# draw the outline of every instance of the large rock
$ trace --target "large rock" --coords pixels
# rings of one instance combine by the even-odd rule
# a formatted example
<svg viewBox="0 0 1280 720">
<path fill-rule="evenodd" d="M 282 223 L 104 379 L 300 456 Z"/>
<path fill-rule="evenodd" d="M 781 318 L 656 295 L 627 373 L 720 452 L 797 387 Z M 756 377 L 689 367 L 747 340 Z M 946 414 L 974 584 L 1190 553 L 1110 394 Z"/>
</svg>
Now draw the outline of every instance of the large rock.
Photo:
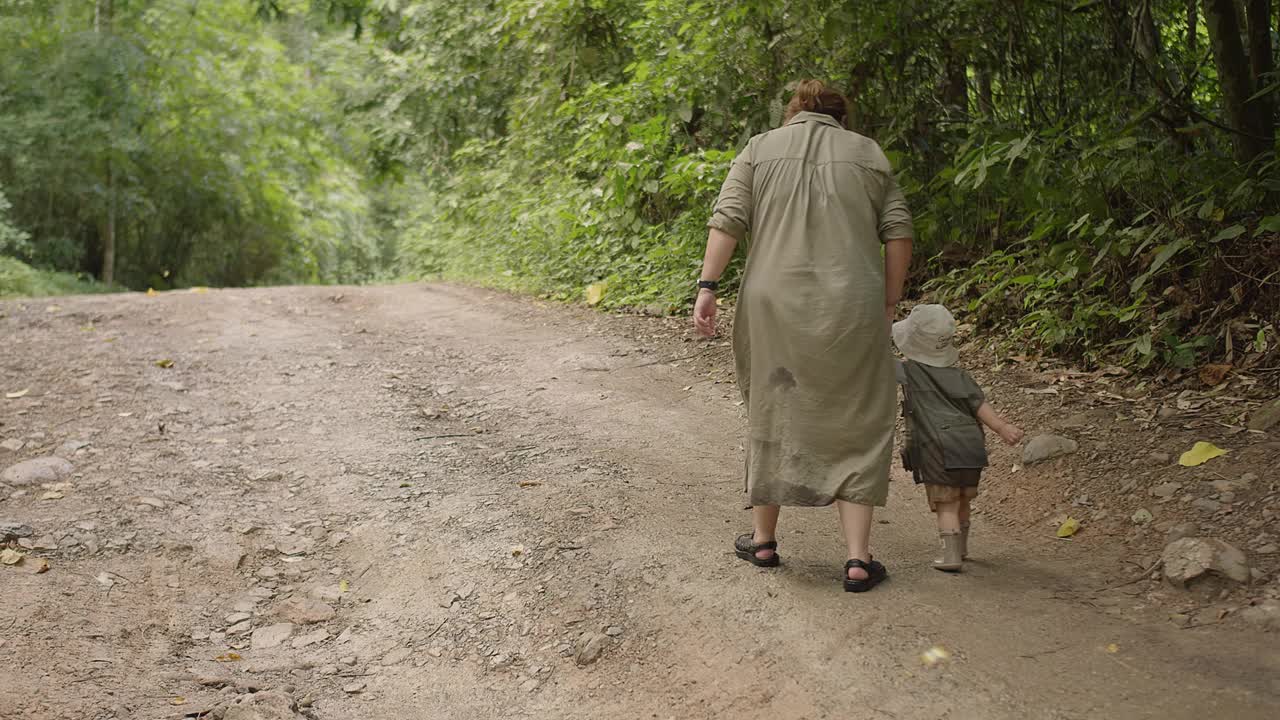
<svg viewBox="0 0 1280 720">
<path fill-rule="evenodd" d="M 9 467 L 0 476 L 0 482 L 15 487 L 24 487 L 44 483 L 58 482 L 70 477 L 74 469 L 70 462 L 62 458 L 54 456 L 48 456 L 23 461 Z"/>
<path fill-rule="evenodd" d="M 1079 445 L 1072 439 L 1057 435 L 1039 435 L 1029 440 L 1023 450 L 1023 464 L 1029 465 L 1056 457 L 1076 452 Z"/>
<path fill-rule="evenodd" d="M 1197 537 L 1189 537 L 1173 541 L 1166 546 L 1162 554 L 1162 561 L 1166 580 L 1175 586 L 1186 588 L 1192 583 L 1208 576 L 1228 579 L 1238 583 L 1247 583 L 1251 576 L 1248 561 L 1244 553 L 1226 542 L 1216 539 Z"/>
<path fill-rule="evenodd" d="M 331 606 L 313 597 L 302 595 L 296 595 L 279 603 L 276 607 L 276 614 L 283 620 L 300 625 L 312 624 L 329 621 L 337 614 Z"/>
<path fill-rule="evenodd" d="M 1248 425 L 1249 429 L 1257 431 L 1267 431 L 1278 424 L 1280 424 L 1280 398 L 1277 398 L 1266 404 L 1253 413 Z"/>
<path fill-rule="evenodd" d="M 1258 605 L 1244 609 L 1240 613 L 1241 618 L 1250 623 L 1267 630 L 1280 630 L 1280 600 L 1271 599 L 1265 601 Z"/>
<path fill-rule="evenodd" d="M 279 691 L 266 691 L 251 694 L 243 697 L 235 704 L 227 708 L 223 716 L 223 720 L 294 720 L 300 717 L 296 711 L 296 704 L 289 695 Z"/>
</svg>

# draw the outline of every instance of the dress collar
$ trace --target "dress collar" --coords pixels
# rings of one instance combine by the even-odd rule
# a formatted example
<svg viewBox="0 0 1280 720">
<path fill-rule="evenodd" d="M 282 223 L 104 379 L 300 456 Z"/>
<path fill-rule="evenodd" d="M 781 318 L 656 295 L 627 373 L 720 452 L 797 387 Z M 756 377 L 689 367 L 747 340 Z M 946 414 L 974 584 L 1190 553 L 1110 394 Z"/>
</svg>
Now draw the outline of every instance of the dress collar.
<svg viewBox="0 0 1280 720">
<path fill-rule="evenodd" d="M 817 122 L 839 128 L 844 129 L 840 122 L 831 116 L 824 113 L 803 111 L 796 114 L 786 125 L 791 125 L 806 122 Z"/>
</svg>

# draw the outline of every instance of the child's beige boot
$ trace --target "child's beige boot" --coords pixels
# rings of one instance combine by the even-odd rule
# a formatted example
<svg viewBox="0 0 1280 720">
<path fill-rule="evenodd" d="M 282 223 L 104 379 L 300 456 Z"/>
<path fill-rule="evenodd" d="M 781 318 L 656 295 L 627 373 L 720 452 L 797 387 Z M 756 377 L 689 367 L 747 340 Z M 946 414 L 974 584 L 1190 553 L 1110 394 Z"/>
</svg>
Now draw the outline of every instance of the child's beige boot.
<svg viewBox="0 0 1280 720">
<path fill-rule="evenodd" d="M 957 572 L 961 570 L 963 565 L 962 550 L 962 532 L 957 530 L 939 532 L 942 547 L 942 556 L 933 561 L 933 568 L 948 572 Z"/>
<path fill-rule="evenodd" d="M 960 530 L 961 539 L 960 540 L 960 546 L 961 558 L 965 560 L 969 559 L 969 546 L 970 524 L 966 523 L 961 525 Z"/>
</svg>

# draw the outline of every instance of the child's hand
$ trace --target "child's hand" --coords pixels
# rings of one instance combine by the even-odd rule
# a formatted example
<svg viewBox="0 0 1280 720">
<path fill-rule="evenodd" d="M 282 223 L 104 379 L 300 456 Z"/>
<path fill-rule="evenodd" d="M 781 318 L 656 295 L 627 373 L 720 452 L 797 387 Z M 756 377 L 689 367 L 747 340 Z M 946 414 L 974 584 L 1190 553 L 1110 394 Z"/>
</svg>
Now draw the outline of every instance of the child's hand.
<svg viewBox="0 0 1280 720">
<path fill-rule="evenodd" d="M 1005 443 L 1011 446 L 1015 446 L 1019 444 L 1024 436 L 1024 431 L 1011 423 L 1004 422 L 998 430 L 999 435 Z"/>
</svg>

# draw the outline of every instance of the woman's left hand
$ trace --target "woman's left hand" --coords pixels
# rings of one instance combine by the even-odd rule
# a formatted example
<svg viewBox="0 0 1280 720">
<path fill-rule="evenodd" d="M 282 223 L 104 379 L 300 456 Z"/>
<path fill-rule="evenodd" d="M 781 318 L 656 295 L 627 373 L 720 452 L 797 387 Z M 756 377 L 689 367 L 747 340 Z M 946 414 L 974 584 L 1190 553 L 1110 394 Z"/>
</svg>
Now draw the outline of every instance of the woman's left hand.
<svg viewBox="0 0 1280 720">
<path fill-rule="evenodd" d="M 701 289 L 698 293 L 695 304 L 694 313 L 694 322 L 696 330 L 704 337 L 710 338 L 716 335 L 716 323 L 717 307 L 715 294 L 709 290 Z"/>
</svg>

